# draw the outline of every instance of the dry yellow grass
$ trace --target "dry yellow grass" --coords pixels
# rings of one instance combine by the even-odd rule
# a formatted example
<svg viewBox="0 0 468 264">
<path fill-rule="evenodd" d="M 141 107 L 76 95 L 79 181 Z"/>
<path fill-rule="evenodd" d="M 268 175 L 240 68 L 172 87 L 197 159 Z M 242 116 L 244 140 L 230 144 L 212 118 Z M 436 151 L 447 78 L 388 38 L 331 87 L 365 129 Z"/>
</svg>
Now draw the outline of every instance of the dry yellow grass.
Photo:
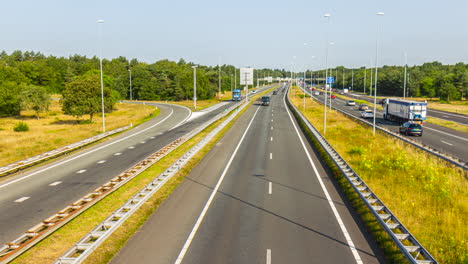
<svg viewBox="0 0 468 264">
<path fill-rule="evenodd" d="M 466 223 L 468 216 L 468 181 L 466 172 L 461 169 L 453 167 L 448 163 L 392 137 L 379 133 L 374 137 L 370 128 L 355 121 L 335 111 L 327 112 L 327 131 L 326 138 L 340 154 L 351 164 L 353 168 L 365 181 L 392 211 L 440 263 L 468 263 L 468 227 Z M 305 115 L 318 130 L 323 133 L 323 107 L 313 100 L 307 99 Z M 292 97 L 294 104 L 303 112 L 303 101 L 298 97 Z"/>
<path fill-rule="evenodd" d="M 87 124 L 79 124 L 75 117 L 64 115 L 58 101 L 52 101 L 49 113 L 42 115 L 40 119 L 35 119 L 33 111 L 23 111 L 21 117 L 15 118 L 0 118 L 0 166 L 8 164 L 61 147 L 98 134 L 102 131 L 102 125 L 100 115 L 96 115 L 93 123 Z M 160 110 L 150 106 L 131 104 L 122 104 L 120 103 L 116 105 L 116 111 L 106 114 L 106 129 L 110 130 L 128 125 L 131 123 L 136 124 L 142 122 L 144 119 L 156 115 Z M 18 122 L 26 122 L 30 129 L 26 132 L 14 132 L 13 129 Z M 83 117 L 82 120 L 86 120 L 89 117 Z"/>
<path fill-rule="evenodd" d="M 427 118 L 426 122 L 429 123 L 445 127 L 455 130 L 463 132 L 468 133 L 468 126 L 451 121 L 441 119 L 433 117 L 427 117 Z"/>
</svg>

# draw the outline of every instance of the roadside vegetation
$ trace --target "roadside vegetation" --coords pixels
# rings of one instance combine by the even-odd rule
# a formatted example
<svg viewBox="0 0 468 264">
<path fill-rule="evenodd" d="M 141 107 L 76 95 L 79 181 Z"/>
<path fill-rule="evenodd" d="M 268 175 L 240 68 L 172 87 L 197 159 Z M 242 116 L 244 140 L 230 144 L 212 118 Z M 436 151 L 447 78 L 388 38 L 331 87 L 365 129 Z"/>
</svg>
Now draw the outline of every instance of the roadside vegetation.
<svg viewBox="0 0 468 264">
<path fill-rule="evenodd" d="M 377 132 L 375 136 L 372 135 L 371 128 L 335 111 L 327 112 L 327 131 L 326 138 L 390 209 L 440 263 L 468 263 L 468 227 L 465 222 L 468 217 L 468 174 L 461 169 L 388 135 Z M 319 131 L 323 131 L 323 106 L 310 98 L 306 99 L 306 111 L 303 110 L 303 101 L 300 97 L 291 95 L 292 101 L 306 116 Z M 392 243 L 384 239 L 382 232 L 376 231 L 374 236 L 386 252 L 392 251 Z M 374 226 L 368 225 L 371 232 L 379 229 Z M 363 213 L 365 221 L 372 222 L 370 218 Z M 400 259 L 391 259 L 391 263 L 399 263 Z"/>
<path fill-rule="evenodd" d="M 96 135 L 102 132 L 102 125 L 100 117 L 96 118 L 92 122 L 87 119 L 78 119 L 69 115 L 65 115 L 61 109 L 59 101 L 50 101 L 49 111 L 46 113 L 41 113 L 38 119 L 34 110 L 22 111 L 20 116 L 16 117 L 6 117 L 0 118 L 0 166 L 2 166 L 46 152 Z M 115 105 L 115 110 L 111 113 L 106 113 L 106 127 L 107 131 L 132 124 L 137 125 L 159 114 L 159 109 L 154 107 L 136 104 L 123 104 L 119 103 Z"/>
<path fill-rule="evenodd" d="M 196 144 L 227 117 L 225 117 L 211 125 L 194 137 L 157 162 L 145 171 L 134 178 L 85 211 L 55 232 L 40 242 L 32 248 L 14 260 L 11 264 L 45 264 L 52 263 L 76 243 L 80 239 L 102 221 L 150 182 L 178 159 L 187 151 Z M 100 246 L 84 263 L 106 263 L 124 246 L 126 242 L 145 222 L 158 208 L 161 203 L 167 198 L 190 172 L 191 170 L 229 129 L 234 123 L 249 107 L 245 107 L 240 114 L 217 135 L 157 192 Z M 258 93 L 251 102 L 251 105 L 255 100 L 262 95 Z"/>
</svg>

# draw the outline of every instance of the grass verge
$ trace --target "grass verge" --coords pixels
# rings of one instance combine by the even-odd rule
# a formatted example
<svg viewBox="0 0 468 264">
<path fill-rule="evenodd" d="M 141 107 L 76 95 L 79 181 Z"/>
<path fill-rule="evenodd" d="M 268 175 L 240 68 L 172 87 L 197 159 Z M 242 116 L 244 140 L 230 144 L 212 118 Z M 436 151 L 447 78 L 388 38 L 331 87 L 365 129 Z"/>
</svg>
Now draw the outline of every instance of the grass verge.
<svg viewBox="0 0 468 264">
<path fill-rule="evenodd" d="M 22 116 L 15 118 L 0 118 L 0 160 L 0 166 L 2 166 L 24 159 L 76 142 L 96 135 L 101 133 L 102 127 L 99 116 L 93 123 L 85 122 L 78 123 L 75 117 L 64 115 L 58 101 L 52 101 L 50 111 L 39 119 L 35 118 L 33 112 L 29 111 L 23 111 Z M 111 113 L 106 114 L 106 120 L 107 130 L 110 130 L 129 125 L 131 122 L 135 125 L 142 123 L 159 114 L 159 109 L 150 106 L 131 104 L 116 104 L 117 110 Z M 29 131 L 19 133 L 12 130 L 20 121 L 26 123 L 29 127 Z"/>
<path fill-rule="evenodd" d="M 32 248 L 14 260 L 12 263 L 17 264 L 42 264 L 51 263 L 57 259 L 85 235 L 128 200 L 136 193 L 154 179 L 155 175 L 159 175 L 162 172 L 224 120 L 224 118 L 214 123 L 194 137 L 160 160 L 145 171 L 103 199 L 58 230 L 40 242 Z M 248 108 L 247 107 L 229 124 L 206 146 L 191 160 L 132 216 L 107 240 L 88 259 L 85 263 L 105 263 L 112 258 L 125 243 L 128 239 L 148 218 L 170 194 L 197 163 L 219 139 Z M 260 94 L 253 99 L 262 95 Z"/>
<path fill-rule="evenodd" d="M 380 198 L 440 263 L 468 263 L 468 235 L 466 221 L 468 217 L 468 176 L 466 172 L 434 156 L 419 150 L 395 138 L 379 132 L 373 137 L 368 126 L 361 124 L 338 112 L 332 111 L 327 113 L 327 140 L 366 182 Z M 395 250 L 395 246 L 381 229 L 362 203 L 353 198 L 352 193 L 350 199 L 365 222 L 368 228 L 382 248 L 391 263 L 400 263 L 404 261 Z M 306 110 L 303 112 L 303 100 L 296 96 L 290 96 L 293 102 L 319 131 L 323 131 L 323 107 L 313 100 L 306 100 Z M 353 192 L 342 177 L 336 174 L 332 163 L 332 168 L 339 182 L 344 186 L 345 193 Z M 331 163 L 324 157 L 327 164 Z"/>
<path fill-rule="evenodd" d="M 468 133 L 468 126 L 464 125 L 451 121 L 441 119 L 433 117 L 427 117 L 427 123 L 429 123 L 452 129 L 458 131 Z"/>
</svg>

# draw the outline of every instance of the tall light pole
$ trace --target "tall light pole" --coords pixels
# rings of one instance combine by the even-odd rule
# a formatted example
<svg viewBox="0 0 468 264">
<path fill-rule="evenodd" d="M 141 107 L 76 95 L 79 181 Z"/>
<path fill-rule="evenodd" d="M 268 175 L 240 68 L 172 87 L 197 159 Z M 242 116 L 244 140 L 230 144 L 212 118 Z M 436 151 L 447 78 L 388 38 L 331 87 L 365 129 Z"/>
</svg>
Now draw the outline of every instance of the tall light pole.
<svg viewBox="0 0 468 264">
<path fill-rule="evenodd" d="M 197 99 L 196 92 L 196 68 L 199 66 L 195 65 L 193 66 L 192 67 L 194 71 L 193 72 L 193 81 L 194 93 L 193 97 L 194 105 L 194 110 L 196 110 L 196 103 Z"/>
<path fill-rule="evenodd" d="M 326 38 L 326 53 L 325 60 L 326 58 L 325 69 L 325 84 L 324 106 L 324 123 L 323 127 L 324 131 L 324 136 L 326 133 L 326 122 L 327 114 L 326 116 L 327 106 L 326 108 L 327 102 L 327 95 L 328 75 L 328 59 L 329 41 L 328 34 L 329 22 L 331 15 L 332 14 L 327 13 L 323 15 L 325 17 L 327 21 Z"/>
<path fill-rule="evenodd" d="M 354 69 L 352 69 L 352 77 L 351 90 L 354 90 Z"/>
<path fill-rule="evenodd" d="M 376 46 L 375 65 L 375 74 L 374 97 L 374 104 L 373 123 L 373 135 L 375 135 L 376 117 L 376 104 L 377 88 L 378 68 L 378 56 L 379 42 L 380 28 L 380 24 L 381 23 L 377 22 L 377 27 Z M 384 16 L 384 14 L 383 12 L 379 12 L 378 11 L 377 16 Z"/>
<path fill-rule="evenodd" d="M 131 68 L 128 69 L 129 73 L 129 80 L 130 96 L 130 100 L 132 100 L 132 81 Z"/>
<path fill-rule="evenodd" d="M 101 100 L 102 120 L 102 129 L 103 133 L 106 132 L 105 119 L 104 97 L 104 89 L 103 78 L 102 59 L 102 25 L 104 22 L 104 20 L 97 20 L 98 25 L 99 37 L 99 41 L 100 65 L 100 74 L 101 94 Z"/>
<path fill-rule="evenodd" d="M 405 99 L 406 95 L 407 78 L 407 54 L 405 51 L 405 61 L 404 76 L 404 82 L 403 95 L 403 99 Z"/>
<path fill-rule="evenodd" d="M 218 83 L 219 85 L 218 100 L 222 99 L 221 98 L 221 73 L 220 62 L 220 58 L 219 56 L 218 63 Z"/>
<path fill-rule="evenodd" d="M 367 72 L 366 65 L 364 65 L 364 94 L 366 94 L 366 74 Z"/>
</svg>

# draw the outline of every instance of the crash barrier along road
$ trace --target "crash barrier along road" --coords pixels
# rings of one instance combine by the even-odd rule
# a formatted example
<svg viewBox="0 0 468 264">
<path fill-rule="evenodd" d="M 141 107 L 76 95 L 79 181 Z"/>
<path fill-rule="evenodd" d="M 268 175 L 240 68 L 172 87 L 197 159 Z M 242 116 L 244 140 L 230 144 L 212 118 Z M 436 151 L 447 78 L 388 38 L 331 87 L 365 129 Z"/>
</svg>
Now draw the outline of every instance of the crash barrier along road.
<svg viewBox="0 0 468 264">
<path fill-rule="evenodd" d="M 238 108 L 236 112 L 231 115 L 202 139 L 202 140 L 184 154 L 174 163 L 167 169 L 159 175 L 149 184 L 141 190 L 123 205 L 86 235 L 55 262 L 57 264 L 72 264 L 81 263 L 119 227 L 155 193 L 169 180 L 200 150 L 237 116 L 240 111 L 248 105 L 245 103 Z M 214 118 L 210 124 L 225 116 L 238 106 L 238 104 L 224 113 Z M 197 129 L 196 134 L 204 129 L 206 126 L 201 129 Z"/>
<path fill-rule="evenodd" d="M 386 133 L 401 140 L 418 148 L 438 157 L 455 165 L 464 169 L 464 170 L 468 170 L 468 164 L 467 162 L 447 154 L 440 151 L 429 146 L 404 137 L 399 134 L 389 130 L 389 129 L 376 125 L 376 129 L 377 129 Z M 373 123 L 359 118 L 337 108 L 332 105 L 331 107 L 335 110 L 358 121 L 373 127 Z M 324 104 L 319 99 L 311 95 L 309 91 L 305 91 L 308 94 L 319 103 Z M 304 91 L 302 87 L 299 88 Z"/>
<path fill-rule="evenodd" d="M 175 140 L 156 152 L 152 154 L 129 169 L 120 174 L 91 193 L 90 193 L 31 228 L 18 238 L 0 248 L 0 264 L 8 263 L 62 226 L 99 201 L 132 179 L 175 149 L 213 123 L 227 115 L 240 105 L 236 104 L 214 117 L 197 128 L 191 131 L 185 135 Z"/>
<path fill-rule="evenodd" d="M 100 134 L 77 142 L 61 147 L 57 149 L 40 154 L 2 167 L 0 167 L 0 176 L 4 176 L 44 161 L 49 159 L 54 158 L 85 146 L 100 140 L 106 137 L 126 130 L 132 127 L 132 124 L 127 126 L 119 128 L 106 132 Z"/>
<path fill-rule="evenodd" d="M 416 239 L 409 231 L 385 205 L 343 158 L 337 152 L 297 108 L 287 97 L 287 105 L 293 112 L 296 119 L 306 127 L 318 142 L 341 172 L 364 203 L 372 213 L 400 250 L 411 263 L 415 264 L 438 263 L 431 255 Z"/>
</svg>

